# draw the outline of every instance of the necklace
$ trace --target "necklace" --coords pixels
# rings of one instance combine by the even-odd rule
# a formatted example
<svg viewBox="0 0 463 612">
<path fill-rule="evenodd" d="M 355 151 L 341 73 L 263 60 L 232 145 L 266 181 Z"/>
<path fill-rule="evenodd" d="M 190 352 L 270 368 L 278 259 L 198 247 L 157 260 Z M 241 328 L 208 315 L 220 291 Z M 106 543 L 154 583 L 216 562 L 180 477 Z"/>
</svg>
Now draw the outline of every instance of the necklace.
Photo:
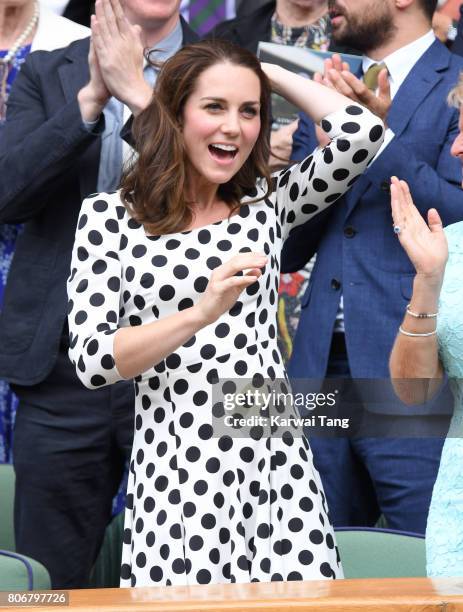
<svg viewBox="0 0 463 612">
<path fill-rule="evenodd" d="M 6 112 L 7 92 L 6 92 L 8 73 L 9 73 L 9 64 L 13 61 L 24 42 L 26 41 L 34 29 L 38 21 L 39 15 L 39 2 L 36 0 L 34 4 L 34 12 L 31 19 L 25 29 L 15 41 L 4 57 L 0 59 L 0 122 L 5 119 Z"/>
</svg>

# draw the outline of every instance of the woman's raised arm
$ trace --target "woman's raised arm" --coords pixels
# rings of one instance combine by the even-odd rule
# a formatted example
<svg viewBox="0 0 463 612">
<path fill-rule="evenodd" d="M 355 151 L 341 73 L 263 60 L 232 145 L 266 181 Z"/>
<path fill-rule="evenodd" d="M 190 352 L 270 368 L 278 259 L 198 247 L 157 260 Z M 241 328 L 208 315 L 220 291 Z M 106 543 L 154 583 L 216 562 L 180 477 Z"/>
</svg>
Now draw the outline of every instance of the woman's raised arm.
<svg viewBox="0 0 463 612">
<path fill-rule="evenodd" d="M 402 401 L 409 404 L 423 403 L 431 399 L 441 385 L 443 370 L 439 358 L 436 331 L 438 305 L 448 254 L 447 242 L 440 217 L 435 209 L 428 210 L 428 225 L 414 205 L 407 183 L 393 177 L 391 187 L 391 205 L 395 231 L 400 242 L 416 269 L 412 298 L 408 306 L 393 347 L 390 359 L 390 371 L 394 389 Z"/>
<path fill-rule="evenodd" d="M 289 232 L 330 206 L 346 192 L 366 169 L 368 164 L 374 157 L 382 144 L 384 135 L 384 126 L 381 120 L 367 109 L 340 94 L 335 90 L 292 73 L 278 66 L 271 64 L 262 65 L 275 91 L 284 96 L 311 116 L 315 122 L 320 122 L 321 127 L 327 135 L 328 144 L 324 148 L 318 147 L 304 160 L 279 173 L 274 175 L 277 207 L 283 228 L 283 239 L 288 238 Z"/>
<path fill-rule="evenodd" d="M 270 81 L 273 92 L 274 91 L 292 103 L 309 116 L 318 125 L 325 116 L 353 104 L 351 99 L 341 94 L 334 89 L 292 72 L 274 64 L 262 63 L 261 65 L 263 69 Z"/>
</svg>

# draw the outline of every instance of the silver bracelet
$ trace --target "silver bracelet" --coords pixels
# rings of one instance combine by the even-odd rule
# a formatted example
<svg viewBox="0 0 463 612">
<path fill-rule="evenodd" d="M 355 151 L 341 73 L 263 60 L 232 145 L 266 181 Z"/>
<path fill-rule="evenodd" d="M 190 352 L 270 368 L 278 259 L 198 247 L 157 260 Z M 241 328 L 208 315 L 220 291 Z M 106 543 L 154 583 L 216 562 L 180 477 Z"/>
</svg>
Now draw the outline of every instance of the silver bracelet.
<svg viewBox="0 0 463 612">
<path fill-rule="evenodd" d="M 416 313 L 410 310 L 410 305 L 409 303 L 406 307 L 406 311 L 410 316 L 421 319 L 434 318 L 436 318 L 438 314 L 437 312 L 435 313 Z"/>
<path fill-rule="evenodd" d="M 404 335 L 410 337 L 428 337 L 436 334 L 437 332 L 437 328 L 433 331 L 425 333 L 414 333 L 405 331 L 402 327 L 403 326 L 399 326 L 399 332 Z"/>
</svg>

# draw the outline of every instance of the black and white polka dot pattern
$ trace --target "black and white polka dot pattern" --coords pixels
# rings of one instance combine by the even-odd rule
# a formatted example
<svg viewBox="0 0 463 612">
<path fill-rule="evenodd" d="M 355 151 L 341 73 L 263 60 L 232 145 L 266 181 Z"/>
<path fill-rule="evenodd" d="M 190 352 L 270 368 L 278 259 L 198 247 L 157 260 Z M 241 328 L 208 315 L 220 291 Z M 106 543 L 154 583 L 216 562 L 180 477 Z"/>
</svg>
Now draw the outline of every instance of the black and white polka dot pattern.
<svg viewBox="0 0 463 612">
<path fill-rule="evenodd" d="M 211 384 L 218 378 L 257 377 L 282 378 L 286 376 L 276 340 L 276 316 L 281 247 L 290 230 L 333 203 L 358 177 L 381 145 L 383 129 L 377 118 L 359 106 L 352 105 L 325 118 L 322 125 L 334 141 L 299 164 L 274 176 L 275 190 L 267 200 L 249 204 L 263 188 L 244 198 L 238 215 L 198 229 L 162 236 L 150 236 L 128 214 L 117 193 L 97 195 L 84 201 L 79 219 L 68 286 L 69 302 L 70 355 L 80 379 L 91 389 L 120 380 L 113 356 L 114 333 L 121 327 L 146 324 L 192 306 L 204 291 L 212 270 L 239 252 L 262 251 L 270 259 L 260 280 L 245 290 L 235 305 L 214 324 L 202 329 L 175 352 L 136 378 L 135 432 L 128 487 L 121 585 L 130 586 L 334 578 L 342 575 L 319 476 L 313 466 L 310 448 L 304 439 L 290 437 L 249 439 L 211 436 Z"/>
</svg>

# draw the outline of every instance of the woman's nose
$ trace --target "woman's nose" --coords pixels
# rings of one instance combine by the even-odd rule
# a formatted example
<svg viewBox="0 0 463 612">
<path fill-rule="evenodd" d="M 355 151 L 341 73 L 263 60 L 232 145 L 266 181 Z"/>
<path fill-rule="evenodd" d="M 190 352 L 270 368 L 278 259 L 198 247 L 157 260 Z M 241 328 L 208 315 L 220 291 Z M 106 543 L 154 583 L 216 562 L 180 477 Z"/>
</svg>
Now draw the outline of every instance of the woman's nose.
<svg viewBox="0 0 463 612">
<path fill-rule="evenodd" d="M 225 133 L 230 134 L 235 134 L 239 133 L 240 126 L 239 122 L 239 118 L 237 114 L 233 112 L 229 112 L 226 116 L 222 125 L 222 129 Z"/>
</svg>

